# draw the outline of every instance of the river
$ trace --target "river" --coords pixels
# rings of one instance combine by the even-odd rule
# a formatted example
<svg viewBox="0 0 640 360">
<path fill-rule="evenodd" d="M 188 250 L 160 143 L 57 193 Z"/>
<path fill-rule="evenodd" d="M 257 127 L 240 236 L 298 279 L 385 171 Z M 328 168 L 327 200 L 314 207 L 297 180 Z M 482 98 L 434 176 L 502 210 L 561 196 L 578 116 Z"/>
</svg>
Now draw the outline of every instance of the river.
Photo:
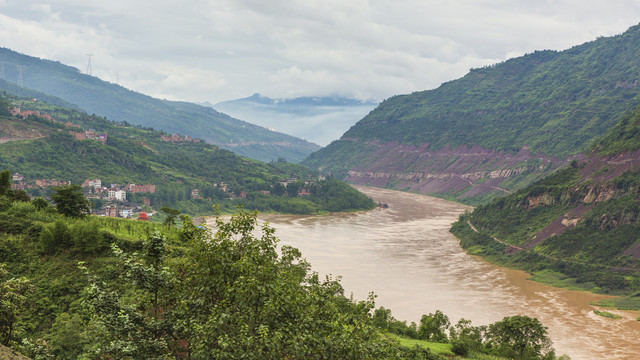
<svg viewBox="0 0 640 360">
<path fill-rule="evenodd" d="M 346 295 L 352 294 L 357 299 L 365 299 L 371 291 L 377 295 L 376 304 L 390 309 L 396 319 L 419 322 L 421 315 L 441 310 L 455 323 L 461 318 L 472 320 L 474 325 L 486 325 L 511 315 L 522 314 L 537 318 L 547 327 L 557 354 L 567 354 L 573 359 L 640 359 L 640 322 L 635 320 L 640 313 L 611 311 L 624 317 L 614 320 L 595 315 L 590 302 L 603 298 L 597 295 L 555 288 L 527 280 L 527 273 L 498 267 L 466 253 L 458 244 L 457 239 L 448 232 L 451 223 L 469 207 L 452 202 L 421 195 L 367 187 L 357 187 L 375 200 L 389 205 L 389 209 L 378 209 L 366 212 L 320 216 L 292 216 L 261 214 L 259 218 L 274 227 L 281 242 L 299 248 L 314 270 L 323 275 L 341 276 Z"/>
</svg>

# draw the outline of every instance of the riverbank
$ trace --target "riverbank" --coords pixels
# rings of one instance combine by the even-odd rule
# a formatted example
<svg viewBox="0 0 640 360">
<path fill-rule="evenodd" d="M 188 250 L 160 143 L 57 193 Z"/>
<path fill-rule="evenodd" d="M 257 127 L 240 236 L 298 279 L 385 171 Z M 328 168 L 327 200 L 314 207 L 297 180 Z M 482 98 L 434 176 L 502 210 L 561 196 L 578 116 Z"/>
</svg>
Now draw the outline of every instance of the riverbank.
<svg viewBox="0 0 640 360">
<path fill-rule="evenodd" d="M 459 241 L 462 247 L 470 254 L 479 256 L 493 264 L 513 269 L 523 270 L 530 274 L 529 279 L 537 282 L 556 287 L 570 290 L 585 291 L 596 294 L 609 296 L 593 304 L 601 307 L 616 308 L 620 310 L 640 310 L 640 296 L 634 292 L 623 293 L 621 290 L 613 291 L 607 288 L 603 288 L 593 281 L 583 281 L 557 270 L 567 268 L 593 268 L 597 271 L 602 272 L 607 271 L 606 267 L 569 260 L 563 260 L 556 257 L 535 253 L 527 249 L 509 244 L 495 237 L 479 232 L 468 219 L 460 219 L 452 226 L 451 231 Z"/>
<path fill-rule="evenodd" d="M 640 323 L 630 316 L 617 320 L 603 318 L 592 311 L 598 308 L 589 304 L 607 297 L 586 292 L 570 291 L 530 281 L 528 273 L 491 264 L 480 257 L 469 255 L 449 231 L 453 222 L 470 207 L 453 202 L 427 196 L 383 189 L 357 186 L 360 190 L 376 201 L 390 204 L 388 209 L 376 209 L 359 213 L 321 216 L 291 216 L 272 214 L 259 214 L 259 221 L 268 221 L 275 229 L 281 245 L 297 247 L 322 279 L 329 274 L 334 278 L 340 275 L 346 295 L 363 300 L 372 292 L 376 294 L 376 305 L 391 309 L 395 319 L 418 322 L 422 315 L 441 310 L 454 323 L 463 318 L 472 320 L 474 325 L 487 325 L 508 316 L 519 314 L 537 318 L 547 327 L 558 354 L 569 354 L 573 360 L 602 358 L 615 359 L 629 359 L 639 352 Z"/>
</svg>

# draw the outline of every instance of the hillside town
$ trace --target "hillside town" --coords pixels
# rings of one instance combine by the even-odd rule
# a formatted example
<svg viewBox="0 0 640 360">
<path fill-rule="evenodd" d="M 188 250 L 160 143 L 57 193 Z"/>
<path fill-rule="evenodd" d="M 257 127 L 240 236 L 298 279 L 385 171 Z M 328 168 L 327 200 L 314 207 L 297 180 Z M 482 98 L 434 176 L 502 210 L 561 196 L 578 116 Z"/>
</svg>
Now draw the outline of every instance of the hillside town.
<svg viewBox="0 0 640 360">
<path fill-rule="evenodd" d="M 81 184 L 85 197 L 94 204 L 103 204 L 103 206 L 96 207 L 92 210 L 92 214 L 100 216 L 130 218 L 147 210 L 151 210 L 149 198 L 142 198 L 142 204 L 129 201 L 127 194 L 152 194 L 156 192 L 156 185 L 152 184 L 115 184 L 103 185 L 102 180 L 97 179 L 87 179 Z M 45 190 L 51 187 L 71 185 L 70 181 L 51 179 L 26 179 L 21 173 L 13 173 L 11 188 L 14 190 L 23 190 L 32 189 Z"/>
</svg>

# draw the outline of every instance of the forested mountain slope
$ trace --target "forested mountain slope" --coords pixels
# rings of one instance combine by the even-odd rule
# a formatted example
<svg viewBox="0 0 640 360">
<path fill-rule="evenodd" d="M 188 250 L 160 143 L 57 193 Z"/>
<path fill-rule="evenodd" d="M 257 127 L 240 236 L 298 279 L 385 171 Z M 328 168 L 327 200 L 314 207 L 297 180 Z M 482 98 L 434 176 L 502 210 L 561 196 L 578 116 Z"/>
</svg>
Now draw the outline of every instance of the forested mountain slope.
<svg viewBox="0 0 640 360">
<path fill-rule="evenodd" d="M 143 195 L 156 210 L 166 205 L 191 214 L 210 213 L 212 204 L 220 204 L 223 209 L 230 210 L 243 203 L 248 209 L 269 210 L 291 213 L 314 213 L 320 211 L 337 211 L 373 208 L 374 202 L 341 181 L 333 179 L 320 180 L 316 173 L 298 164 L 282 162 L 265 163 L 243 157 L 213 145 L 184 136 L 173 136 L 147 128 L 109 121 L 103 118 L 37 101 L 8 96 L 0 101 L 0 167 L 22 175 L 28 180 L 27 185 L 33 185 L 37 179 L 51 179 L 79 184 L 88 179 L 98 178 L 105 184 L 150 184 L 156 187 L 155 193 Z M 12 115 L 7 108 L 24 111 L 39 111 L 40 115 Z M 29 191 L 40 194 L 37 185 Z M 193 189 L 198 189 L 198 196 L 193 196 Z M 287 180 L 286 188 L 282 183 Z"/>
<path fill-rule="evenodd" d="M 41 59 L 17 53 L 9 49 L 0 48 L 0 61 L 4 63 L 4 79 L 16 83 L 20 82 L 26 87 L 38 90 L 77 105 L 88 113 L 106 117 L 110 120 L 125 121 L 129 123 L 204 139 L 208 142 L 258 160 L 268 161 L 284 158 L 289 161 L 298 162 L 320 147 L 304 140 L 270 130 L 236 119 L 207 107 L 184 102 L 161 100 L 145 95 L 82 73 L 78 69 L 53 61 Z"/>
<path fill-rule="evenodd" d="M 470 251 L 501 263 L 518 267 L 534 272 L 545 270 L 560 273 L 555 279 L 587 289 L 601 291 L 640 290 L 640 105 L 628 114 L 602 138 L 595 143 L 585 160 L 572 162 L 570 166 L 512 194 L 477 208 L 469 214 L 462 216 L 452 230 L 461 240 L 461 244 Z"/>
<path fill-rule="evenodd" d="M 561 52 L 539 51 L 492 66 L 472 70 L 463 78 L 443 84 L 437 89 L 393 97 L 383 102 L 336 141 L 307 158 L 304 163 L 311 167 L 321 167 L 342 175 L 354 183 L 375 185 L 439 195 L 471 203 L 480 203 L 496 195 L 503 195 L 546 175 L 587 149 L 628 111 L 640 94 L 640 26 L 634 26 L 622 35 L 598 39 Z"/>
</svg>

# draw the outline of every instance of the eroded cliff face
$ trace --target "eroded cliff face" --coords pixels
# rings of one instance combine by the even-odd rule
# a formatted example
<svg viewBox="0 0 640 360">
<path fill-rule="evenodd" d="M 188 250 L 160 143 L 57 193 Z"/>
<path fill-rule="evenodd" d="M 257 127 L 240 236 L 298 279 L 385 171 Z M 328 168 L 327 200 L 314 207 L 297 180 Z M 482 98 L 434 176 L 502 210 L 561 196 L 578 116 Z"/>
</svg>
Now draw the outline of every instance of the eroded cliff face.
<svg viewBox="0 0 640 360">
<path fill-rule="evenodd" d="M 550 223 L 530 240 L 524 244 L 524 248 L 530 248 L 553 236 L 561 234 L 579 224 L 583 219 L 584 215 L 596 205 L 626 196 L 639 197 L 640 191 L 636 184 L 622 185 L 616 185 L 611 181 L 630 171 L 635 172 L 640 171 L 640 151 L 626 152 L 610 156 L 600 156 L 592 153 L 586 160 L 586 165 L 580 170 L 581 182 L 574 187 L 566 189 L 559 198 L 544 193 L 528 197 L 523 205 L 529 210 L 539 206 L 549 206 L 558 203 L 571 205 L 571 209 Z M 638 215 L 634 209 L 613 208 L 613 210 L 602 215 L 599 219 L 599 229 L 612 229 L 625 224 L 633 224 L 639 221 Z M 640 244 L 636 244 L 626 254 L 640 259 Z"/>
<path fill-rule="evenodd" d="M 428 144 L 419 147 L 394 143 L 381 144 L 376 142 L 371 142 L 366 145 L 376 150 L 369 153 L 360 166 L 348 171 L 346 180 L 356 184 L 386 187 L 420 193 L 453 197 L 462 201 L 471 200 L 475 197 L 483 197 L 507 194 L 546 175 L 572 159 L 563 160 L 538 154 L 531 154 L 525 147 L 516 153 L 486 149 L 479 146 L 451 148 L 447 147 L 434 151 L 427 150 Z"/>
<path fill-rule="evenodd" d="M 10 141 L 14 141 L 34 139 L 41 138 L 46 135 L 47 131 L 36 125 L 34 126 L 28 126 L 18 121 L 2 121 L 0 124 L 0 143 L 4 143 Z"/>
</svg>

